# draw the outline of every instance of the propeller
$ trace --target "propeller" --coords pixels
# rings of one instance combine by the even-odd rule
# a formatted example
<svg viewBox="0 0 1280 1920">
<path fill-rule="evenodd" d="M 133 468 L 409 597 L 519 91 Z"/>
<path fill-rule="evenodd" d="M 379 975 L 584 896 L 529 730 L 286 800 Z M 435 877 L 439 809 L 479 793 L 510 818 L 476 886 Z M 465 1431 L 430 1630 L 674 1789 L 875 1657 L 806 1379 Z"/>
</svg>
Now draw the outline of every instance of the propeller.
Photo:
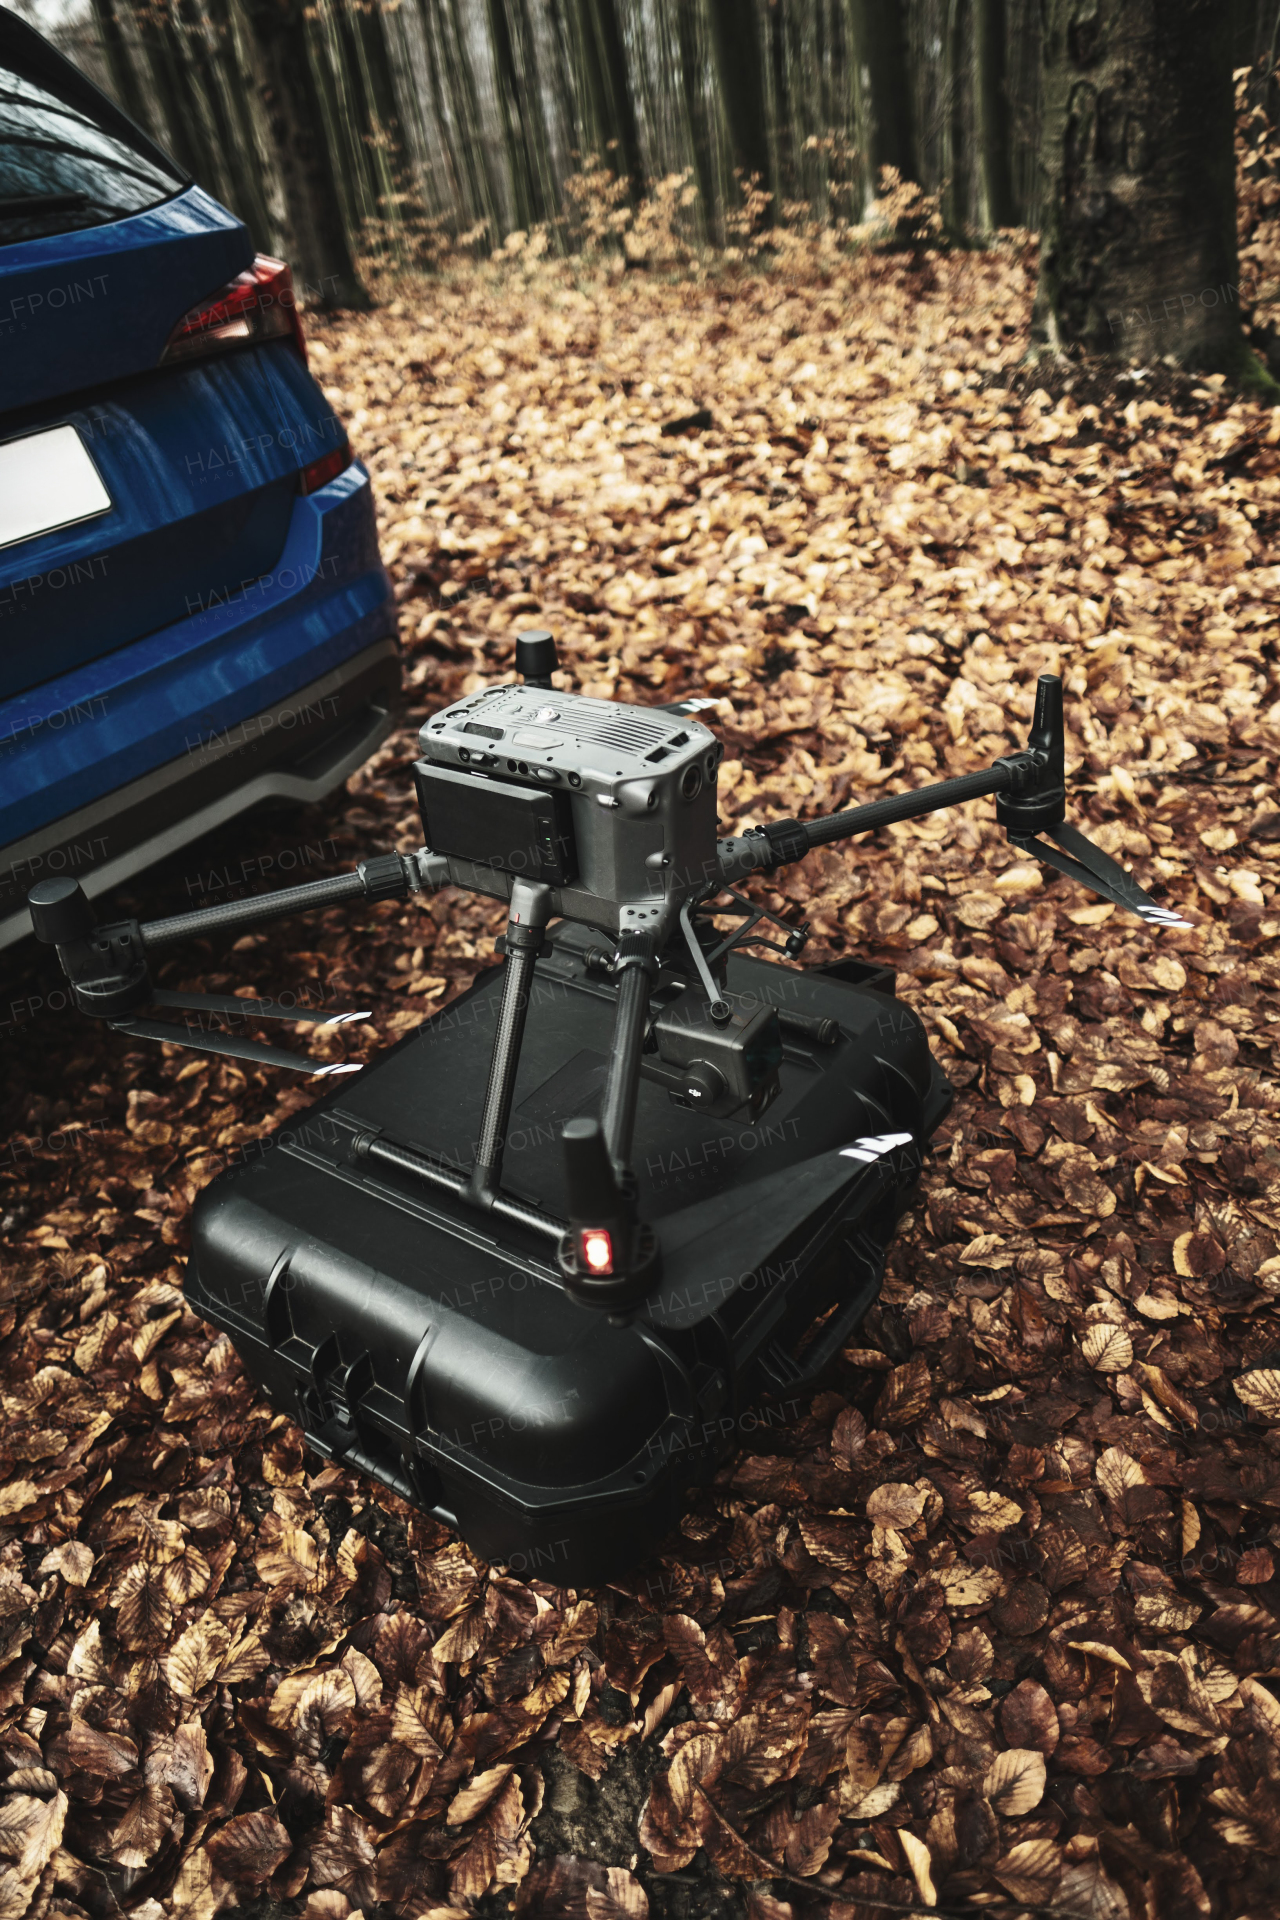
<svg viewBox="0 0 1280 1920">
<path fill-rule="evenodd" d="M 322 1063 L 269 1044 L 233 1035 L 189 1021 L 181 1027 L 144 1018 L 112 1021 L 114 1029 L 133 1037 L 277 1067 L 318 1078 L 360 1072 L 360 1063 Z M 159 1007 L 229 1019 L 273 1019 L 325 1029 L 339 1027 L 371 1018 L 369 1009 L 332 1013 L 317 1008 L 289 1007 L 269 999 L 248 999 L 225 995 L 153 990 L 149 998 Z"/>
<path fill-rule="evenodd" d="M 661 705 L 655 710 L 678 716 L 693 716 L 701 712 L 718 706 L 721 700 L 721 696 L 692 696 L 676 702 Z"/>
<path fill-rule="evenodd" d="M 180 1046 L 192 1050 L 245 1060 L 256 1064 L 280 1067 L 314 1077 L 325 1077 L 362 1071 L 362 1063 L 323 1064 L 270 1045 L 213 1031 L 196 1035 L 194 1029 L 151 1020 L 122 1020 L 110 1022 L 113 1029 L 130 1037 Z"/>
<path fill-rule="evenodd" d="M 371 1019 L 371 1009 L 330 1014 L 322 1010 L 299 1006 L 289 1007 L 269 999 L 249 999 L 232 996 L 194 993 L 177 993 L 166 990 L 154 990 L 151 995 L 153 1004 L 168 1008 L 205 1012 L 230 1017 L 279 1020 L 325 1026 L 340 1026 Z"/>
<path fill-rule="evenodd" d="M 995 765 L 1009 768 L 1015 777 L 1015 786 L 997 795 L 996 813 L 1012 844 L 1122 909 L 1134 913 L 1153 926 L 1188 927 L 1194 924 L 1172 909 L 1160 906 L 1121 866 L 1066 820 L 1065 731 L 1062 682 L 1057 676 L 1040 676 L 1033 722 L 1025 752 L 1008 756 Z"/>
<path fill-rule="evenodd" d="M 1135 913 L 1154 926 L 1189 927 L 1194 924 L 1169 908 L 1160 906 L 1112 859 L 1072 825 L 1064 821 L 1045 830 L 1057 845 L 1049 845 L 1034 835 L 1009 834 L 1012 844 L 1124 910 Z"/>
</svg>

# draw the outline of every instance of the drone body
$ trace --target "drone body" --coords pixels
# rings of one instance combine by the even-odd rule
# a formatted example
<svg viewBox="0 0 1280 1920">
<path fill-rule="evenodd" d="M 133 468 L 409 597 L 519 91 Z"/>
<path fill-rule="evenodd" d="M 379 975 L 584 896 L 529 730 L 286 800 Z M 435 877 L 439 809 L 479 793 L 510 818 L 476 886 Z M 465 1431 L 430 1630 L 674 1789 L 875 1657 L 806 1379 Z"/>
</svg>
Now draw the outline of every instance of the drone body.
<svg viewBox="0 0 1280 1920">
<path fill-rule="evenodd" d="M 764 946 L 794 961 L 808 937 L 734 890 L 734 881 L 800 858 L 809 848 L 988 793 L 1012 842 L 1157 925 L 1178 922 L 1066 822 L 1060 682 L 1042 677 L 1030 745 L 989 769 L 807 823 L 788 821 L 717 839 L 715 786 L 723 748 L 694 714 L 709 701 L 645 710 L 553 689 L 550 635 L 516 643 L 525 683 L 485 689 L 429 719 L 414 772 L 426 843 L 416 854 L 377 856 L 347 875 L 168 920 L 100 927 L 74 882 L 46 882 L 30 896 L 36 934 L 56 947 L 78 1005 L 127 1033 L 324 1075 L 352 1074 L 245 1166 L 218 1177 L 196 1202 L 187 1291 L 193 1306 L 230 1335 L 254 1377 L 320 1453 L 366 1472 L 455 1528 L 488 1559 L 569 1584 L 605 1579 L 641 1557 L 678 1517 L 685 1488 L 747 1431 L 760 1393 L 798 1399 L 849 1338 L 879 1290 L 887 1248 L 952 1095 L 915 1013 L 896 998 L 889 971 L 854 959 L 805 970 L 747 952 Z M 449 884 L 508 902 L 500 965 L 365 1069 L 326 1067 L 261 1043 L 138 1017 L 144 1004 L 305 1021 L 271 1002 L 152 990 L 147 960 L 179 939 L 344 901 L 408 896 Z"/>
<path fill-rule="evenodd" d="M 681 906 L 697 900 L 717 877 L 716 776 L 724 748 L 696 718 L 517 685 L 489 688 L 435 715 L 422 729 L 415 777 L 427 844 L 448 857 L 452 884 L 507 899 L 510 876 L 549 886 L 551 913 L 614 934 L 641 930 L 663 944 L 672 934 Z"/>
</svg>

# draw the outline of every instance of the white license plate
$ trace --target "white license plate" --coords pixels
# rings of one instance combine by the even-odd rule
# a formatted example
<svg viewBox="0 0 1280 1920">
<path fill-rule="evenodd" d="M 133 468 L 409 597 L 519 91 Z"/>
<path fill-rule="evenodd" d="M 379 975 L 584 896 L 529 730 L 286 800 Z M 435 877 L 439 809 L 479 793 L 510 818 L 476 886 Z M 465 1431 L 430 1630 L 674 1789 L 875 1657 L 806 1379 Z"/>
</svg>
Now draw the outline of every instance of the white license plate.
<svg viewBox="0 0 1280 1920">
<path fill-rule="evenodd" d="M 0 548 L 89 519 L 111 509 L 111 499 L 74 425 L 65 425 L 0 445 Z"/>
</svg>

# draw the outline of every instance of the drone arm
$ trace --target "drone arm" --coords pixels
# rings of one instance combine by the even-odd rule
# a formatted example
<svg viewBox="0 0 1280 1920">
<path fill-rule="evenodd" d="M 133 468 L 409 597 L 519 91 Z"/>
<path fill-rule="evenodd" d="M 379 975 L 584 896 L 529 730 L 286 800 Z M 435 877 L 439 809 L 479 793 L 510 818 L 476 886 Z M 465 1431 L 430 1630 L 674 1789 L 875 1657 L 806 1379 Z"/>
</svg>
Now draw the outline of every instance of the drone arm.
<svg viewBox="0 0 1280 1920">
<path fill-rule="evenodd" d="M 720 842 L 723 877 L 795 862 L 817 847 L 993 794 L 998 796 L 997 817 L 1010 833 L 1031 834 L 1060 825 L 1065 816 L 1065 746 L 1061 679 L 1048 674 L 1040 676 L 1032 727 L 1026 748 L 997 760 L 991 767 L 907 792 L 883 797 L 809 822 L 790 820 L 772 823 L 737 840 Z"/>
<path fill-rule="evenodd" d="M 354 870 L 281 890 L 140 924 L 139 932 L 145 948 L 154 949 L 208 933 L 253 927 L 290 915 L 355 900 L 405 899 L 412 893 L 428 890 L 447 881 L 447 866 L 443 858 L 423 849 L 407 856 L 394 853 L 362 861 Z"/>
<path fill-rule="evenodd" d="M 796 861 L 815 848 L 994 793 L 998 821 L 1014 844 L 1121 907 L 1157 925 L 1186 925 L 1179 915 L 1158 906 L 1124 870 L 1065 821 L 1065 744 L 1061 680 L 1055 675 L 1040 676 L 1035 711 L 1027 748 L 999 759 L 988 769 L 887 797 L 808 822 L 780 821 L 718 844 L 721 885 L 749 874 Z M 1046 845 L 1040 833 L 1057 845 Z"/>
<path fill-rule="evenodd" d="M 448 863 L 425 848 L 408 856 L 389 854 L 362 862 L 354 871 L 245 899 L 153 921 L 97 925 L 91 905 L 78 882 L 66 877 L 40 882 L 27 897 L 36 939 L 54 946 L 80 1012 L 113 1020 L 130 1013 L 151 997 L 146 960 L 151 951 L 206 934 L 255 927 L 288 915 L 359 899 L 401 898 L 445 883 Z"/>
<path fill-rule="evenodd" d="M 726 882 L 750 872 L 791 863 L 818 847 L 991 794 L 1007 791 L 1014 777 L 1009 761 L 1001 761 L 991 768 L 900 794 L 891 795 L 808 822 L 790 820 L 775 822 L 735 839 L 719 842 L 721 873 Z"/>
</svg>

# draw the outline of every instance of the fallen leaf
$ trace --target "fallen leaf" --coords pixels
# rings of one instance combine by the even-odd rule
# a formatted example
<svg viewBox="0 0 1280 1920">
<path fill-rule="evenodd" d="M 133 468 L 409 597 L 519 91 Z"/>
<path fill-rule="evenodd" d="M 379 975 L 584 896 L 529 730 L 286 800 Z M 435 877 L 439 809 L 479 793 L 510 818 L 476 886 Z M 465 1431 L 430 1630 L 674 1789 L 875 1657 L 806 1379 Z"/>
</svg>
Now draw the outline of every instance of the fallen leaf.
<svg viewBox="0 0 1280 1920">
<path fill-rule="evenodd" d="M 892 1482 L 884 1484 L 869 1495 L 866 1502 L 867 1517 L 876 1525 L 904 1530 L 911 1525 L 923 1512 L 927 1496 L 926 1491 L 903 1483 Z"/>
<path fill-rule="evenodd" d="M 274 1812 L 260 1810 L 233 1817 L 208 1839 L 206 1845 L 210 1860 L 223 1877 L 238 1885 L 261 1886 L 292 1852 L 292 1840 Z"/>
<path fill-rule="evenodd" d="M 1280 1371 L 1262 1369 L 1246 1373 L 1236 1379 L 1234 1386 L 1237 1397 L 1263 1420 L 1280 1422 Z"/>
<path fill-rule="evenodd" d="M 909 1828 L 898 1828 L 898 1838 L 922 1901 L 928 1906 L 937 1905 L 937 1894 L 932 1875 L 932 1862 L 929 1847 L 911 1832 Z"/>
<path fill-rule="evenodd" d="M 1011 1748 L 1034 1749 L 1047 1756 L 1053 1753 L 1059 1738 L 1058 1716 L 1051 1697 L 1044 1687 L 1034 1680 L 1024 1679 L 1005 1696 L 999 1710 L 1001 1728 Z"/>
<path fill-rule="evenodd" d="M 1006 1817 L 1013 1817 L 1028 1812 L 1038 1804 L 1043 1796 L 1047 1775 L 1043 1752 L 1030 1749 L 1010 1749 L 998 1754 L 983 1783 L 983 1793 L 998 1813 Z"/>
<path fill-rule="evenodd" d="M 873 1418 L 876 1425 L 885 1428 L 906 1428 L 919 1419 L 928 1405 L 931 1387 L 928 1365 L 924 1355 L 916 1355 L 910 1361 L 892 1370 L 877 1401 Z"/>
<path fill-rule="evenodd" d="M 1129 1367 L 1134 1359 L 1131 1338 L 1125 1330 L 1107 1321 L 1090 1327 L 1082 1342 L 1082 1351 L 1087 1364 L 1102 1372 L 1121 1372 Z"/>
<path fill-rule="evenodd" d="M 1017 1842 L 997 1862 L 992 1871 L 1001 1884 L 1016 1901 L 1030 1905 L 1044 1904 L 1048 1901 L 1061 1876 L 1063 1865 L 1062 1851 L 1054 1840 L 1046 1838 Z"/>
<path fill-rule="evenodd" d="M 164 1662 L 165 1674 L 179 1699 L 193 1700 L 212 1684 L 220 1663 L 230 1644 L 230 1636 L 222 1623 L 206 1614 L 192 1623 L 177 1640 Z"/>
</svg>

